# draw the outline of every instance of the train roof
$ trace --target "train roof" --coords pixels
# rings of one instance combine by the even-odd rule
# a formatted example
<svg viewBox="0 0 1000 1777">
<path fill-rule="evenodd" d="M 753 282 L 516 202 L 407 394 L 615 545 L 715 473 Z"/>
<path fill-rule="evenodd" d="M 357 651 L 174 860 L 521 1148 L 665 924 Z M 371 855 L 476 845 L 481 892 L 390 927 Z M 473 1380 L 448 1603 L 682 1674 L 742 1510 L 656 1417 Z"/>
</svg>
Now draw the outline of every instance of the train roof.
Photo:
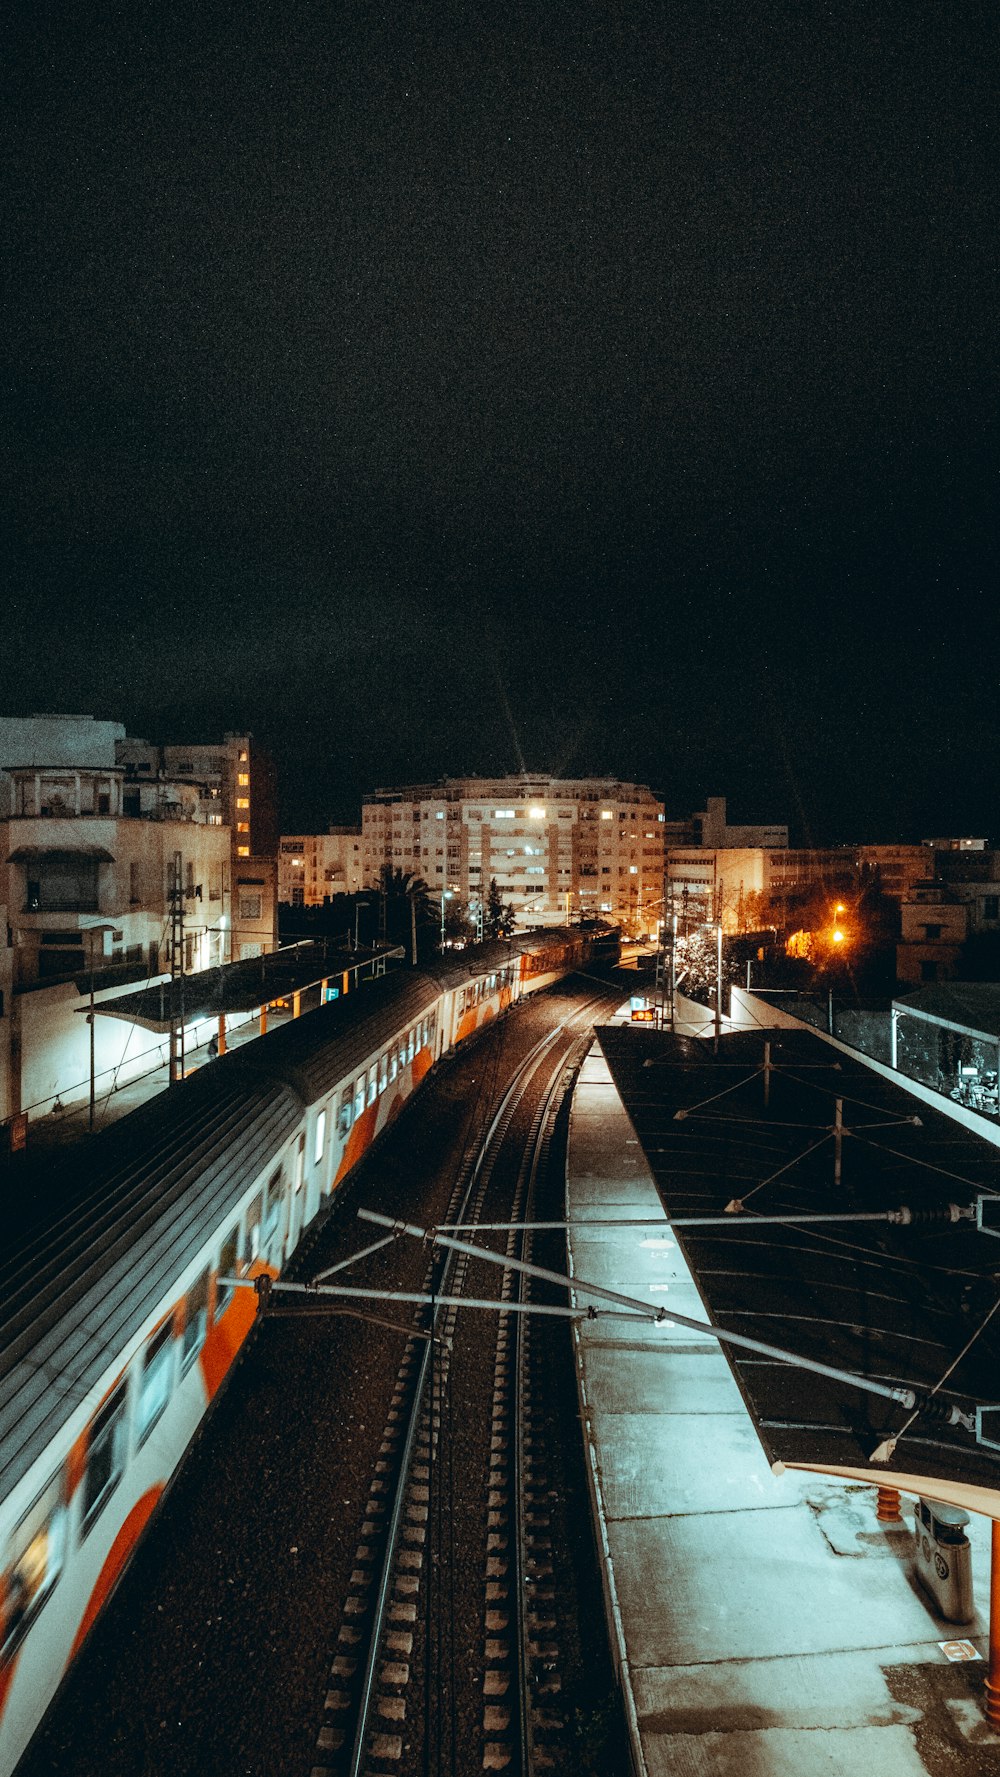
<svg viewBox="0 0 1000 1777">
<path fill-rule="evenodd" d="M 115 1356 L 137 1335 L 260 1170 L 261 1154 L 276 1150 L 301 1123 L 301 1107 L 289 1086 L 248 1073 L 203 1068 L 180 1092 L 161 1094 L 112 1126 L 89 1145 L 69 1151 L 50 1176 L 55 1198 L 50 1214 L 11 1240 L 0 1268 L 0 1498 L 6 1495 L 42 1454 L 75 1405 L 99 1386 Z"/>
</svg>

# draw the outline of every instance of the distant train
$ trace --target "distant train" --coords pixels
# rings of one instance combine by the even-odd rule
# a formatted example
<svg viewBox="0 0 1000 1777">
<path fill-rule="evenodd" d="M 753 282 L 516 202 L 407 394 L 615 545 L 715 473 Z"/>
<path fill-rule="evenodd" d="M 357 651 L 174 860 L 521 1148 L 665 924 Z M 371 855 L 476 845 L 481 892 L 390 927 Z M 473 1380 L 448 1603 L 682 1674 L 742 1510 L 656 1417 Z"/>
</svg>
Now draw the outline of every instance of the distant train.
<svg viewBox="0 0 1000 1777">
<path fill-rule="evenodd" d="M 0 1775 L 11 1773 L 136 1545 L 253 1324 L 256 1296 L 219 1280 L 279 1273 L 342 1180 L 401 1109 L 437 1060 L 528 992 L 544 988 L 587 960 L 608 934 L 557 928 L 477 948 L 452 961 L 388 976 L 202 1068 L 178 1091 L 157 1096 L 69 1157 L 53 1181 L 59 1204 L 9 1247 L 0 1274 Z"/>
</svg>

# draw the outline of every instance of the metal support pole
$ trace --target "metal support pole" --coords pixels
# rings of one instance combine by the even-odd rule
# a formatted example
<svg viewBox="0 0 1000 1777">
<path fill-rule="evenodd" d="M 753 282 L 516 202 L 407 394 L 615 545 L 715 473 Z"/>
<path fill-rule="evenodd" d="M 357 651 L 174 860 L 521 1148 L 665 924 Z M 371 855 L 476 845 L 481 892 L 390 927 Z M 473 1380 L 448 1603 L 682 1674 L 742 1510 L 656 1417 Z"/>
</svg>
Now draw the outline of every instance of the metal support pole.
<svg viewBox="0 0 1000 1777">
<path fill-rule="evenodd" d="M 224 1013 L 220 1013 L 218 1019 L 218 1054 L 221 1058 L 226 1052 L 226 1021 Z"/>
<path fill-rule="evenodd" d="M 988 1721 L 995 1727 L 1000 1727 L 1000 1523 L 996 1520 L 992 1520 L 989 1647 L 988 1668 L 985 1686 L 985 1713 Z"/>
<path fill-rule="evenodd" d="M 268 1008 L 266 1003 L 262 1003 L 260 1010 L 260 1035 L 266 1034 L 267 1028 L 267 1016 Z"/>
<path fill-rule="evenodd" d="M 295 990 L 292 996 L 292 1015 L 293 1019 L 297 1019 L 301 1014 L 301 991 Z"/>
<path fill-rule="evenodd" d="M 765 1041 L 764 1048 L 763 1080 L 764 1102 L 765 1109 L 770 1105 L 770 1089 L 772 1068 L 771 1057 L 771 1046 L 770 1041 Z"/>
<path fill-rule="evenodd" d="M 95 1063 L 95 1010 L 93 936 L 91 936 L 90 975 L 90 993 L 88 1023 L 89 1027 L 89 1099 L 88 1132 L 93 1135 L 95 1120 L 95 1098 L 96 1094 L 95 1081 L 96 1070 Z"/>
<path fill-rule="evenodd" d="M 833 1129 L 834 1145 L 834 1186 L 840 1186 L 842 1174 L 843 1105 L 843 1099 L 837 1098 L 835 1102 L 835 1116 Z"/>
<path fill-rule="evenodd" d="M 722 1004 L 722 925 L 720 919 L 716 929 L 716 991 L 714 1051 L 717 1055 L 721 1036 Z"/>
</svg>

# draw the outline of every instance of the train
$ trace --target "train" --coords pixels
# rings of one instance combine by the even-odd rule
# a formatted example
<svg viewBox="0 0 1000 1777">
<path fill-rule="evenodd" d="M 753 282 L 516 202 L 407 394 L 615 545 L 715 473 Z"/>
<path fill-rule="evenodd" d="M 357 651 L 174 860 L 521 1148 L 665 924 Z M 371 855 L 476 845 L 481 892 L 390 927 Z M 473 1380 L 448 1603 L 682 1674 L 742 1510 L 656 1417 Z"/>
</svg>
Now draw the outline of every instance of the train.
<svg viewBox="0 0 1000 1777">
<path fill-rule="evenodd" d="M 609 934 L 580 928 L 551 928 L 386 975 L 202 1067 L 179 1087 L 149 1100 L 55 1167 L 45 1209 L 8 1246 L 0 1276 L 0 1772 L 9 1777 L 121 1574 L 240 1352 L 256 1317 L 256 1294 L 227 1280 L 281 1275 L 307 1231 L 317 1225 L 342 1183 L 440 1060 L 526 994 L 545 988 L 591 960 Z"/>
</svg>

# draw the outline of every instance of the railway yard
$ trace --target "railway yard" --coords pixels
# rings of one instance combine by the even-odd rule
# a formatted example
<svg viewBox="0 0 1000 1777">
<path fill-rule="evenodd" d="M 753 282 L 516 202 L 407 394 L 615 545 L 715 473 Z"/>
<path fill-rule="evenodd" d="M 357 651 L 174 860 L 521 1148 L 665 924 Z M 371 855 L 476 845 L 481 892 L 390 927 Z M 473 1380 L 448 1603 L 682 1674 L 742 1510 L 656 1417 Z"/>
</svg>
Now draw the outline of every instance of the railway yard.
<svg viewBox="0 0 1000 1777">
<path fill-rule="evenodd" d="M 606 1641 L 578 1419 L 570 1321 L 518 1312 L 519 1274 L 404 1237 L 392 1239 L 356 1215 L 362 1207 L 415 1224 L 512 1220 L 561 1214 L 569 1088 L 598 1023 L 620 1002 L 622 990 L 575 978 L 520 1006 L 448 1061 L 337 1194 L 333 1214 L 297 1251 L 290 1281 L 334 1270 L 338 1283 L 435 1295 L 435 1308 L 374 1299 L 347 1313 L 341 1299 L 277 1291 L 143 1544 L 79 1656 L 17 1775 L 179 1773 L 261 1777 L 265 1774 L 552 1768 L 582 1773 L 628 1769 Z M 564 1236 L 549 1234 L 525 1257 L 563 1272 Z M 464 1294 L 510 1307 L 458 1309 L 448 1298 Z M 498 1252 L 516 1254 L 505 1232 L 480 1237 Z M 536 1304 L 558 1306 L 558 1291 L 536 1283 Z M 375 1247 L 361 1262 L 336 1271 L 351 1254 Z"/>
</svg>

